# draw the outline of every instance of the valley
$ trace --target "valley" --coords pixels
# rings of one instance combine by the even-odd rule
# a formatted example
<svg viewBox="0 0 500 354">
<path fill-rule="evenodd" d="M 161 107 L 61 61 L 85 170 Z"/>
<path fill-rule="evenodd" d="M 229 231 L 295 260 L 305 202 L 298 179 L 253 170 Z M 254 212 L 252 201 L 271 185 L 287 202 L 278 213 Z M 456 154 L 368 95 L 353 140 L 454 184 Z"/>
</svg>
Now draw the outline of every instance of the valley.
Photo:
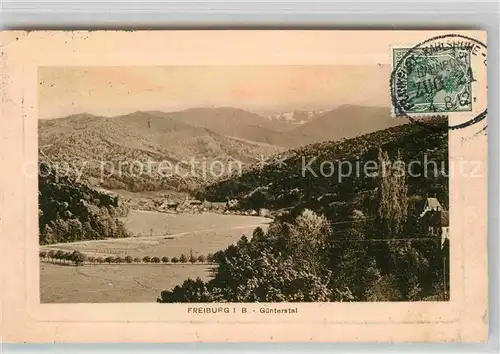
<svg viewBox="0 0 500 354">
<path fill-rule="evenodd" d="M 448 139 L 445 118 L 428 121 L 434 128 L 393 118 L 387 108 L 342 105 L 334 109 L 265 116 L 232 107 L 194 108 L 176 112 L 142 111 L 115 117 L 101 117 L 85 114 L 44 121 L 40 125 L 40 163 L 39 198 L 41 302 L 150 302 L 285 301 L 397 301 L 405 299 L 430 299 L 440 295 L 443 281 L 442 258 L 448 256 L 418 218 L 429 195 L 441 201 L 443 207 L 448 208 L 448 177 L 439 172 L 424 178 L 411 176 L 400 180 L 347 172 L 340 168 L 329 174 L 319 173 L 325 165 L 339 167 L 341 162 L 353 166 L 369 162 L 418 161 L 428 158 L 444 166 L 448 160 Z M 374 248 L 369 240 L 406 238 L 423 238 L 410 248 L 400 244 Z M 240 163 L 240 169 L 224 174 L 219 171 L 234 162 Z M 384 216 L 379 206 L 382 197 L 392 200 Z M 169 175 L 158 170 L 144 167 L 170 166 Z M 412 271 L 400 275 L 397 268 L 403 263 Z M 384 218 L 398 218 L 397 223 L 385 223 Z M 304 161 L 311 161 L 306 172 Z M 66 164 L 70 171 L 60 170 Z"/>
<path fill-rule="evenodd" d="M 46 252 L 62 250 L 66 252 L 80 251 L 88 257 L 127 256 L 141 259 L 146 256 L 157 257 L 179 258 L 183 254 L 188 257 L 212 254 L 237 242 L 242 235 L 251 236 L 254 229 L 259 226 L 266 230 L 271 220 L 266 218 L 234 215 L 202 214 L 185 214 L 171 215 L 163 213 L 136 211 L 132 210 L 124 221 L 127 230 L 136 235 L 146 235 L 125 238 L 82 241 L 41 246 L 39 251 Z M 86 263 L 81 266 L 54 264 L 42 260 L 40 264 L 41 288 L 41 302 L 153 302 L 164 287 L 174 287 L 189 278 L 208 280 L 215 265 L 195 263 L 174 264 L 170 262 L 157 264 L 138 263 L 128 264 L 104 264 Z"/>
</svg>

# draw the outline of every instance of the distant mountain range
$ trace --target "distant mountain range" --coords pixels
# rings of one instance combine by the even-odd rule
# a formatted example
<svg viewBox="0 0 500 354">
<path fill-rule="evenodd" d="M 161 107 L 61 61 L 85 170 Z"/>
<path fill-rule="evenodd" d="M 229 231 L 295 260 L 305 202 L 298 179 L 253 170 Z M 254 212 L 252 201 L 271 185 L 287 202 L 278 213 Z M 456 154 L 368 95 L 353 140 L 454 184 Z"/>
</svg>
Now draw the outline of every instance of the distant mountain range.
<svg viewBox="0 0 500 354">
<path fill-rule="evenodd" d="M 285 147 L 290 147 L 291 142 L 281 133 L 282 128 L 281 124 L 269 120 L 257 114 L 236 108 L 228 107 L 220 107 L 218 108 L 194 108 L 176 112 L 171 112 L 167 113 L 155 111 L 147 113 L 157 117 L 170 119 L 199 128 L 204 128 L 221 135 L 257 142 Z"/>
<path fill-rule="evenodd" d="M 292 129 L 298 127 L 296 126 L 304 124 L 329 111 L 328 109 L 323 109 L 321 110 L 295 110 L 291 111 L 265 115 L 265 117 L 271 121 L 276 121 L 284 123 Z"/>
<path fill-rule="evenodd" d="M 316 142 L 348 138 L 401 124 L 406 122 L 391 117 L 389 108 L 342 106 L 333 110 L 288 112 L 269 118 L 241 109 L 228 107 L 212 108 L 193 108 L 178 112 L 140 111 L 126 115 L 108 118 L 85 114 L 79 114 L 57 119 L 39 121 L 39 139 L 41 159 L 52 164 L 59 162 L 85 163 L 83 177 L 94 183 L 106 188 L 140 191 L 164 189 L 189 190 L 214 181 L 201 178 L 203 166 L 193 166 L 188 163 L 191 159 L 208 164 L 216 160 L 227 164 L 237 160 L 247 166 L 289 149 Z M 124 163 L 132 161 L 166 161 L 177 166 L 176 174 L 166 177 L 161 175 L 137 177 L 135 173 L 123 169 Z M 104 181 L 101 172 L 104 160 L 107 168 Z M 121 163 L 120 174 L 110 172 L 115 171 Z"/>
<path fill-rule="evenodd" d="M 408 123 L 406 119 L 392 117 L 390 109 L 381 107 L 364 107 L 349 105 L 343 105 L 335 109 L 322 112 L 306 123 L 298 127 L 292 131 L 296 139 L 301 141 L 302 145 L 322 141 L 327 141 L 352 138 L 357 136 Z"/>
</svg>

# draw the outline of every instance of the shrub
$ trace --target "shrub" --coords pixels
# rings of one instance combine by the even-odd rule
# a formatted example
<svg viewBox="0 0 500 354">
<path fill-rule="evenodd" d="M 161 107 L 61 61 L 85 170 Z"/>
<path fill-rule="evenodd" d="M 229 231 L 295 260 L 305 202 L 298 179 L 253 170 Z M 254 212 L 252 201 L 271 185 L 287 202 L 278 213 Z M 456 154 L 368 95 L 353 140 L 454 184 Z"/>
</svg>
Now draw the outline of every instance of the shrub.
<svg viewBox="0 0 500 354">
<path fill-rule="evenodd" d="M 176 257 L 173 257 L 171 260 L 172 263 L 178 263 L 179 261 L 180 260 Z"/>
<path fill-rule="evenodd" d="M 197 259 L 198 262 L 204 263 L 206 260 L 206 258 L 202 255 L 200 255 Z"/>
<path fill-rule="evenodd" d="M 145 263 L 149 263 L 151 262 L 151 258 L 150 256 L 147 256 L 143 257 L 143 262 Z"/>
<path fill-rule="evenodd" d="M 124 260 L 125 260 L 125 262 L 129 264 L 133 262 L 133 258 L 130 256 L 126 256 Z"/>
<path fill-rule="evenodd" d="M 170 261 L 169 257 L 163 256 L 165 257 L 162 257 L 161 261 L 164 263 L 168 263 Z"/>
</svg>

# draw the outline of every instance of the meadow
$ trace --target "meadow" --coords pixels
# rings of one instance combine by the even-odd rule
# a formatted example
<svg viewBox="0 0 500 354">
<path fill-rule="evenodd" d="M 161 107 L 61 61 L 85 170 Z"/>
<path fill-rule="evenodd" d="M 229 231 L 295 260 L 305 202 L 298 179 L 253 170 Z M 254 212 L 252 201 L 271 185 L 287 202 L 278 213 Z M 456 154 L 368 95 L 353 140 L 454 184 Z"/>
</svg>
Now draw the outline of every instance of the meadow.
<svg viewBox="0 0 500 354">
<path fill-rule="evenodd" d="M 41 303 L 96 303 L 119 302 L 155 302 L 161 291 L 172 288 L 189 278 L 200 278 L 207 281 L 211 276 L 211 268 L 214 266 L 198 264 L 157 265 L 151 264 L 132 264 L 67 266 L 42 263 L 40 267 L 41 274 L 40 279 L 40 297 Z"/>
<path fill-rule="evenodd" d="M 126 228 L 137 236 L 118 239 L 92 240 L 40 246 L 41 251 L 59 250 L 70 251 L 79 251 L 88 256 L 104 257 L 109 256 L 156 257 L 178 257 L 182 254 L 195 256 L 212 254 L 234 243 L 244 234 L 250 237 L 254 229 L 259 226 L 266 228 L 271 219 L 260 217 L 203 213 L 199 214 L 170 214 L 132 210 L 124 221 Z M 209 279 L 213 265 L 201 264 L 87 264 L 80 266 L 56 265 L 41 261 L 40 270 L 41 302 L 154 302 L 161 290 L 173 288 L 189 278 Z"/>
</svg>

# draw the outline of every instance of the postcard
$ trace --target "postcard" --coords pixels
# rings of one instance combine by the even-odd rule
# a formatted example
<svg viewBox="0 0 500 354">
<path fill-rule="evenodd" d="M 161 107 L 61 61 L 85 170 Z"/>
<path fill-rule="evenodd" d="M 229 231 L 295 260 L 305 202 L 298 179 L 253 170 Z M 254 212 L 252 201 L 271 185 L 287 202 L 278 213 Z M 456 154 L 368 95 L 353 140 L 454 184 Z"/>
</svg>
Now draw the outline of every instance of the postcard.
<svg viewBox="0 0 500 354">
<path fill-rule="evenodd" d="M 2 177 L 2 337 L 9 342 L 480 342 L 488 339 L 487 194 L 487 48 L 485 31 L 325 30 L 172 30 L 158 31 L 2 31 L 1 155 L 5 172 Z"/>
</svg>

